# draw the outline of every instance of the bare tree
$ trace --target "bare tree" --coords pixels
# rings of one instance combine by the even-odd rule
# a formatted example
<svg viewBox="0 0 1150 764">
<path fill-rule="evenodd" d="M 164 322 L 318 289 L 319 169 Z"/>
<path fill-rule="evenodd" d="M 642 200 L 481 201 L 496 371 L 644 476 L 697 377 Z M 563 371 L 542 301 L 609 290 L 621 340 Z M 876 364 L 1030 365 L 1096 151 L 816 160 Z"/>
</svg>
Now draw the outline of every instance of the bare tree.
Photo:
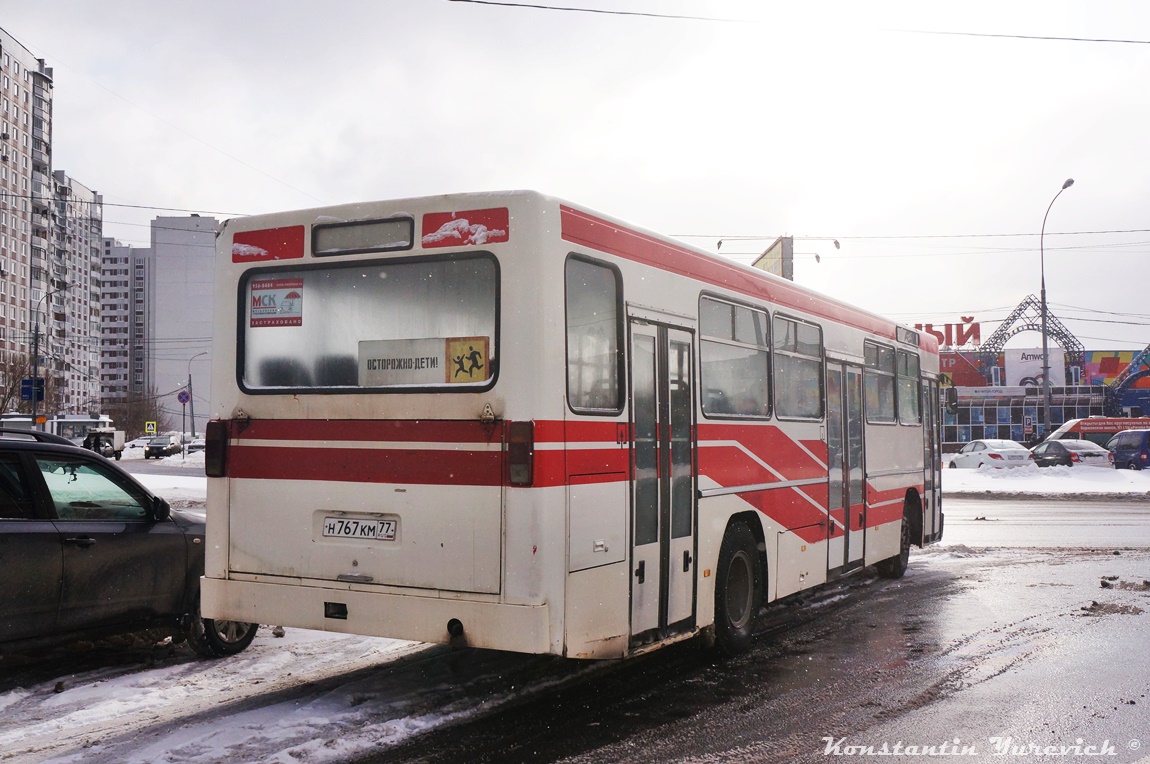
<svg viewBox="0 0 1150 764">
<path fill-rule="evenodd" d="M 124 430 L 130 438 L 144 433 L 146 422 L 152 421 L 157 423 L 157 432 L 162 432 L 173 428 L 169 415 L 162 411 L 155 391 L 151 390 L 148 394 L 130 393 L 122 400 L 105 402 L 101 411 L 111 417 L 117 429 Z"/>
<path fill-rule="evenodd" d="M 29 412 L 31 403 L 20 401 L 20 395 L 21 381 L 32 376 L 32 359 L 30 354 L 25 353 L 5 352 L 0 358 L 0 385 L 3 389 L 0 393 L 0 412 L 23 412 L 26 404 Z"/>
<path fill-rule="evenodd" d="M 50 417 L 58 413 L 61 388 L 61 381 L 58 376 L 59 372 L 48 363 L 36 365 L 32 353 L 11 351 L 0 355 L 0 412 L 31 413 L 33 409 L 32 401 L 21 399 L 21 385 L 23 380 L 37 378 L 41 380 L 44 390 L 43 401 L 36 402 L 36 414 Z"/>
</svg>

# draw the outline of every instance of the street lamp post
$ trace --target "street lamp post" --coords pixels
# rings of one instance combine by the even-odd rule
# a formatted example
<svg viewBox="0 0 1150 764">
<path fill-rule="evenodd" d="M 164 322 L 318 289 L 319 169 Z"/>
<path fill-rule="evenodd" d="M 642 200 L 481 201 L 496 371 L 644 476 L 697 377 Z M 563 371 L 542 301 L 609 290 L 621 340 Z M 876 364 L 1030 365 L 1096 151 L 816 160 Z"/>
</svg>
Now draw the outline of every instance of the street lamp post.
<svg viewBox="0 0 1150 764">
<path fill-rule="evenodd" d="M 188 379 L 187 388 L 189 396 L 189 401 L 191 420 L 191 434 L 193 440 L 196 436 L 194 409 L 194 395 L 192 383 L 191 367 L 192 361 L 201 356 L 207 355 L 209 351 L 203 351 L 192 356 L 188 362 Z"/>
<path fill-rule="evenodd" d="M 1044 395 L 1044 426 L 1043 437 L 1048 436 L 1051 431 L 1052 388 L 1050 382 L 1047 318 L 1048 314 L 1044 270 L 1044 231 L 1047 218 L 1055 200 L 1068 188 L 1074 184 L 1074 180 L 1070 178 L 1065 181 L 1061 188 L 1052 199 L 1045 213 L 1040 234 L 1040 268 L 1041 282 L 1040 291 L 1043 377 Z"/>
<path fill-rule="evenodd" d="M 37 417 L 39 366 L 40 310 L 45 300 L 54 295 L 65 291 L 71 288 L 74 284 L 66 284 L 60 288 L 46 292 L 38 301 L 35 312 L 35 325 L 33 347 L 33 367 L 34 371 L 32 389 L 32 428 L 36 430 Z"/>
</svg>

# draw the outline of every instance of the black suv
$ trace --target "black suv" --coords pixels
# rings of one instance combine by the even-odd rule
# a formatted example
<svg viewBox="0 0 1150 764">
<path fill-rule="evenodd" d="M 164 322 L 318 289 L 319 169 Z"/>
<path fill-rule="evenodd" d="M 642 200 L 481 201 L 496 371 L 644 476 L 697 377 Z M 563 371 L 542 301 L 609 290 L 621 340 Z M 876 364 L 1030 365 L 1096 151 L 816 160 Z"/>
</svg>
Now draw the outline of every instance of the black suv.
<svg viewBox="0 0 1150 764">
<path fill-rule="evenodd" d="M 238 653 L 252 643 L 258 624 L 209 620 L 199 615 L 199 580 L 204 570 L 204 522 L 190 514 L 175 510 L 110 461 L 59 437 L 36 431 L 0 429 L 0 653 L 25 650 L 48 644 L 148 630 L 162 630 L 177 639 L 185 638 L 196 652 L 210 658 Z"/>
<path fill-rule="evenodd" d="M 180 440 L 177 436 L 169 436 L 165 435 L 151 438 L 145 447 L 144 458 L 160 458 L 181 453 L 182 447 Z"/>
</svg>

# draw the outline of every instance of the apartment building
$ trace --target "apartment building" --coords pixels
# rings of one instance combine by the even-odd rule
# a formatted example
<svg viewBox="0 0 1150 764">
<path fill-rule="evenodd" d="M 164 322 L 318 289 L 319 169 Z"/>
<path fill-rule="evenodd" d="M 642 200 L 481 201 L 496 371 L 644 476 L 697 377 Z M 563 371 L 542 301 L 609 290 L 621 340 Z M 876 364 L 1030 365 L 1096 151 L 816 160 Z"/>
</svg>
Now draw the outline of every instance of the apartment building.
<svg viewBox="0 0 1150 764">
<path fill-rule="evenodd" d="M 139 304 L 142 313 L 143 306 L 142 285 L 138 292 L 133 287 L 133 265 L 135 256 L 146 251 L 122 244 L 113 238 L 103 238 L 102 243 L 102 287 L 100 311 L 100 383 L 102 400 L 106 403 L 122 403 L 127 401 L 131 393 L 143 391 L 142 351 L 138 382 L 133 387 L 132 334 L 136 326 L 132 320 L 134 305 Z M 142 321 L 139 329 L 142 343 L 143 328 Z M 141 257 L 141 268 L 145 258 Z"/>
<path fill-rule="evenodd" d="M 4 30 L 0 29 L 0 361 L 6 374 L 0 382 L 6 392 L 26 374 L 31 359 L 34 376 L 45 380 L 50 400 L 44 404 L 62 412 L 82 412 L 99 405 L 98 350 L 94 333 L 99 319 L 99 243 L 102 224 L 102 200 L 100 195 L 62 172 L 52 170 L 52 117 L 53 71 Z"/>
<path fill-rule="evenodd" d="M 100 334 L 101 340 L 100 373 L 103 400 L 110 402 L 155 395 L 159 409 L 174 426 L 186 415 L 186 428 L 192 431 L 190 417 L 195 412 L 197 432 L 201 432 L 209 412 L 212 325 L 216 218 L 193 215 L 185 217 L 156 217 L 150 225 L 150 247 L 131 247 L 111 239 L 103 239 L 102 254 L 103 281 Z M 193 401 L 186 411 L 176 399 L 178 392 L 186 387 L 191 376 Z"/>
<path fill-rule="evenodd" d="M 0 291 L 0 348 L 7 362 L 12 354 L 28 354 L 32 337 L 32 314 L 37 304 L 51 287 L 48 259 L 51 251 L 53 192 L 50 169 L 52 70 L 4 31 L 0 29 Z"/>
</svg>

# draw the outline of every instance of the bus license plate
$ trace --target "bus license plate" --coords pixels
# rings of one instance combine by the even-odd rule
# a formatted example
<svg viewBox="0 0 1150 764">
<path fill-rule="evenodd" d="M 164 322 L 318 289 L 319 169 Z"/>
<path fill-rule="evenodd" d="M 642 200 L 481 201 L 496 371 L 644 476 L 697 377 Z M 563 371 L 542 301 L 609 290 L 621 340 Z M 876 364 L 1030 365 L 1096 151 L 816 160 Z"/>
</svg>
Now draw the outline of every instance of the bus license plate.
<svg viewBox="0 0 1150 764">
<path fill-rule="evenodd" d="M 325 517 L 323 522 L 322 531 L 323 536 L 328 537 L 367 539 L 388 541 L 395 540 L 397 527 L 397 520 L 362 520 L 334 517 Z"/>
</svg>

